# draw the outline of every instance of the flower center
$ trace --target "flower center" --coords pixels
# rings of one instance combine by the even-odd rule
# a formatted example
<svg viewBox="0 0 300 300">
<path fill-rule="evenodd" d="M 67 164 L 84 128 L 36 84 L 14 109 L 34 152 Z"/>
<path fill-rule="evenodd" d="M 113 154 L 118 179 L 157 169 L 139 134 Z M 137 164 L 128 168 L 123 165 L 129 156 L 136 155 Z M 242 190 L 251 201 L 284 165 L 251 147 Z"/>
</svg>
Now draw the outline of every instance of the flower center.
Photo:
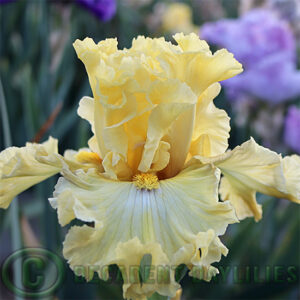
<svg viewBox="0 0 300 300">
<path fill-rule="evenodd" d="M 138 174 L 133 177 L 133 184 L 139 189 L 148 189 L 146 190 L 158 189 L 159 185 L 159 181 L 157 176 L 153 174 L 147 173 L 140 173 L 142 174 Z"/>
</svg>

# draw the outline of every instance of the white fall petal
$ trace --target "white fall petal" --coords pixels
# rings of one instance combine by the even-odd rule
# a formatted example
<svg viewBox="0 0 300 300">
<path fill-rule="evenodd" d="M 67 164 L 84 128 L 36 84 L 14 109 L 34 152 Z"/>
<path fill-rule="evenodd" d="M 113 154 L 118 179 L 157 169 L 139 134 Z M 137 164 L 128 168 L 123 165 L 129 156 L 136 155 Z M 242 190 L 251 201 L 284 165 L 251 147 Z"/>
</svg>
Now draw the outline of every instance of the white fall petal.
<svg viewBox="0 0 300 300">
<path fill-rule="evenodd" d="M 229 202 L 218 202 L 218 186 L 220 174 L 218 170 L 210 165 L 200 167 L 195 165 L 182 171 L 175 178 L 159 181 L 159 189 L 147 190 L 140 190 L 131 182 L 118 182 L 94 175 L 77 171 L 75 175 L 67 170 L 63 171 L 65 178 L 60 178 L 54 193 L 54 198 L 50 199 L 52 206 L 57 209 L 60 223 L 64 225 L 76 218 L 86 222 L 94 222 L 95 228 L 84 226 L 71 228 L 64 243 L 64 254 L 72 269 L 77 265 L 102 267 L 111 264 L 121 265 L 120 261 L 129 260 L 136 248 L 128 248 L 131 241 L 141 246 L 143 250 L 138 257 L 148 254 L 155 256 L 157 251 L 162 251 L 160 256 L 165 258 L 157 264 L 177 265 L 187 263 L 191 269 L 195 266 L 203 268 L 203 279 L 208 280 L 217 272 L 210 264 L 216 261 L 220 261 L 221 254 L 228 254 L 223 245 L 216 256 L 216 245 L 222 245 L 217 236 L 224 234 L 227 225 L 238 221 L 234 210 Z M 163 289 L 169 289 L 172 285 L 167 287 L 152 285 L 146 285 L 142 293 L 149 287 L 152 292 L 157 290 L 164 295 Z M 131 293 L 139 293 L 139 285 L 123 288 Z M 128 257 L 121 259 L 119 255 L 126 253 L 130 253 Z M 174 283 L 172 287 L 177 287 L 173 277 L 169 279 Z M 197 254 L 202 246 L 202 255 Z M 141 260 L 135 259 L 138 266 Z M 178 288 L 173 288 L 171 295 Z M 121 247 L 123 251 L 116 251 Z M 200 257 L 195 260 L 195 255 Z M 100 271 L 98 276 L 103 276 Z"/>
</svg>

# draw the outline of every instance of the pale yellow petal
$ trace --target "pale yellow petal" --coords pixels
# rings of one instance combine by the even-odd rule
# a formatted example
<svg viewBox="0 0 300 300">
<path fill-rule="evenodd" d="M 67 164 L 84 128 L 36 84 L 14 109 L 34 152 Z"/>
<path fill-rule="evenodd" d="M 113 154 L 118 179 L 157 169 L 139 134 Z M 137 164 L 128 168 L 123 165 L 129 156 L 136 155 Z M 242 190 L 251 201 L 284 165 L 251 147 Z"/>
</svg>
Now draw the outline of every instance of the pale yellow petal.
<svg viewBox="0 0 300 300">
<path fill-rule="evenodd" d="M 93 152 L 88 148 L 83 148 L 78 151 L 70 150 L 66 150 L 64 154 L 64 161 L 67 165 L 67 169 L 68 168 L 73 172 L 74 172 L 79 169 L 86 171 L 90 169 L 96 169 L 96 171 L 100 173 L 104 172 L 104 169 L 102 165 L 102 160 L 98 154 L 99 153 Z"/>
<path fill-rule="evenodd" d="M 196 96 L 188 85 L 184 83 L 177 79 L 168 79 L 163 81 L 155 81 L 151 84 L 149 92 L 149 99 L 153 104 L 170 103 L 187 103 L 194 104 L 198 101 Z"/>
<path fill-rule="evenodd" d="M 86 222 L 94 222 L 101 223 L 104 219 L 105 212 L 109 207 L 112 191 L 116 198 L 120 197 L 120 201 L 125 201 L 126 197 L 128 197 L 128 188 L 131 183 L 125 182 L 120 182 L 89 172 L 83 172 L 83 170 L 78 170 L 74 173 L 70 173 L 70 171 L 65 169 L 63 172 L 64 177 L 61 177 L 55 187 L 54 196 L 49 200 L 53 208 L 57 209 L 60 224 L 63 226 L 69 223 L 74 218 L 76 218 Z"/>
<path fill-rule="evenodd" d="M 94 115 L 95 123 L 96 135 L 98 142 L 99 147 L 103 156 L 107 154 L 108 151 L 112 151 L 118 153 L 123 156 L 127 158 L 128 144 L 128 139 L 127 135 L 125 131 L 124 124 L 129 121 L 136 116 L 137 111 L 136 108 L 136 100 L 132 97 L 123 94 L 122 96 L 125 102 L 120 108 L 108 108 L 104 106 L 99 101 L 95 101 L 95 108 Z"/>
<path fill-rule="evenodd" d="M 159 174 L 163 178 L 171 178 L 179 173 L 182 169 L 186 159 L 188 155 L 189 147 L 192 137 L 193 130 L 195 122 L 195 105 L 186 106 L 187 109 L 182 111 L 176 120 L 172 125 L 168 133 L 163 139 L 170 144 L 170 151 L 169 149 L 170 156 L 170 160 L 168 166 Z"/>
<path fill-rule="evenodd" d="M 186 112 L 191 111 L 193 112 L 195 107 L 193 104 L 183 103 L 162 103 L 155 107 L 152 111 L 149 118 L 148 125 L 147 138 L 146 142 L 144 146 L 143 155 L 140 163 L 138 169 L 142 172 L 147 172 L 151 167 L 151 163 L 152 163 L 160 141 L 169 131 L 172 125 L 178 120 L 180 116 Z M 187 139 L 191 138 L 191 134 L 194 120 L 194 118 L 189 118 L 188 123 L 185 119 L 185 123 L 192 124 L 187 127 L 191 130 L 188 132 L 184 132 L 188 135 Z M 172 150 L 173 138 L 164 140 L 170 144 Z M 180 135 L 184 139 L 186 139 L 186 136 Z M 172 152 L 171 154 L 170 163 L 172 159 Z M 184 164 L 185 157 L 182 158 Z M 185 143 L 181 141 L 185 147 Z M 177 134 L 181 134 L 178 131 Z M 185 156 L 188 154 L 186 152 Z"/>
<path fill-rule="evenodd" d="M 128 165 L 123 157 L 117 153 L 113 152 L 110 152 L 106 154 L 102 163 L 103 166 L 105 171 L 104 175 L 109 177 L 109 178 L 117 180 L 117 179 L 122 180 L 131 180 L 132 176 L 132 171 Z"/>
<path fill-rule="evenodd" d="M 16 147 L 11 147 L 6 149 L 0 153 L 0 169 L 1 167 L 0 176 L 0 208 L 7 208 L 15 196 L 32 186 L 60 172 L 62 165 L 61 160 L 57 152 L 57 140 L 50 137 L 44 144 L 37 144 L 27 143 L 25 147 L 18 148 Z"/>
<path fill-rule="evenodd" d="M 95 100 L 93 98 L 89 97 L 84 97 L 79 101 L 78 115 L 82 118 L 86 120 L 90 123 L 92 131 L 94 134 L 96 133 L 95 122 L 95 116 L 98 121 L 100 118 L 100 123 L 101 124 L 97 123 L 97 129 L 100 125 L 100 130 L 103 128 L 102 124 L 104 120 L 103 119 L 104 114 L 103 113 L 103 109 L 95 104 Z M 88 143 L 91 150 L 97 153 L 101 156 L 105 154 L 107 150 L 106 149 L 102 138 L 97 139 L 97 135 L 93 135 L 91 139 L 90 139 Z M 98 109 L 96 114 L 95 112 L 95 105 Z M 101 147 L 102 153 L 100 150 Z M 99 128 L 97 131 L 99 132 Z M 100 131 L 100 135 L 101 135 L 101 131 Z"/>
<path fill-rule="evenodd" d="M 182 247 L 190 249 L 190 245 L 203 246 L 203 256 L 199 263 L 196 256 L 197 252 L 193 247 L 188 262 L 191 268 L 200 265 L 205 271 L 203 279 L 209 280 L 215 269 L 209 265 L 219 259 L 221 253 L 225 254 L 224 247 L 215 236 L 224 233 L 227 225 L 237 221 L 234 210 L 229 202 L 218 202 L 219 171 L 210 165 L 203 166 L 197 165 L 186 169 L 175 177 L 167 180 L 161 180 L 157 189 L 147 190 L 138 188 L 131 182 L 123 182 L 111 180 L 98 176 L 90 176 L 86 173 L 78 172 L 73 175 L 79 178 L 60 179 L 55 192 L 55 197 L 51 200 L 52 204 L 58 211 L 60 222 L 64 225 L 74 217 L 95 224 L 94 228 L 86 226 L 80 227 L 72 227 L 66 238 L 64 245 L 64 254 L 73 269 L 80 265 L 86 269 L 90 266 L 96 266 L 100 269 L 110 264 L 117 264 L 125 273 L 128 265 L 133 264 L 139 265 L 143 256 L 150 253 L 153 257 L 153 265 L 159 264 L 171 266 L 171 262 L 175 262 L 175 255 Z M 130 283 L 129 285 L 124 284 L 124 294 L 140 296 L 156 291 L 164 295 L 174 296 L 176 290 L 174 285 L 151 285 L 143 287 Z M 208 232 L 211 237 L 210 244 L 201 232 L 206 232 L 212 228 L 214 233 Z M 85 274 L 88 279 L 92 278 L 93 272 L 98 270 L 93 270 Z M 181 257 L 177 264 L 186 263 L 185 259 Z M 99 272 L 99 277 L 104 278 L 108 274 Z M 65 209 L 68 204 L 72 209 Z M 171 282 L 175 279 L 172 274 Z"/>
<path fill-rule="evenodd" d="M 132 41 L 132 45 L 131 50 L 133 53 L 143 53 L 148 56 L 153 58 L 155 60 L 159 62 L 160 68 L 157 68 L 158 71 L 162 71 L 162 68 L 168 67 L 163 64 L 169 60 L 163 61 L 158 60 L 159 57 L 164 56 L 165 60 L 168 57 L 163 55 L 169 55 L 169 58 L 172 59 L 175 57 L 174 54 L 178 54 L 182 52 L 180 48 L 178 46 L 166 41 L 164 37 L 156 38 L 152 39 L 152 38 L 142 36 L 138 36 L 138 37 L 133 39 Z"/>
<path fill-rule="evenodd" d="M 121 125 L 117 127 L 105 127 L 102 133 L 102 138 L 104 142 L 105 146 L 109 151 L 108 153 L 107 151 L 104 157 L 110 152 L 118 153 L 118 154 L 127 159 L 128 143 L 128 138 L 126 134 L 125 129 L 123 125 Z"/>
<path fill-rule="evenodd" d="M 237 215 L 240 220 L 244 219 L 248 217 L 254 217 L 256 221 L 260 220 L 262 216 L 262 207 L 256 201 L 256 192 L 252 189 L 243 184 L 236 182 L 233 183 L 225 177 L 221 179 L 220 191 L 221 199 L 225 201 L 229 200 L 235 209 Z"/>
<path fill-rule="evenodd" d="M 131 169 L 133 174 L 140 172 L 159 172 L 159 178 L 171 178 L 180 172 L 187 158 L 196 155 L 214 156 L 223 153 L 227 147 L 229 120 L 225 112 L 216 108 L 213 103 L 213 98 L 219 93 L 219 85 L 214 83 L 233 76 L 242 71 L 241 65 L 225 49 L 212 54 L 207 43 L 203 41 L 195 34 L 178 34 L 174 36 L 178 46 L 168 42 L 163 38 L 155 39 L 140 37 L 132 41 L 132 47 L 128 49 L 117 50 L 117 40 L 106 40 L 96 44 L 90 39 L 75 42 L 74 46 L 78 56 L 86 66 L 94 98 L 83 98 L 79 108 L 78 113 L 92 124 L 92 130 L 95 136 L 89 141 L 89 145 L 93 152 L 98 153 L 102 159 L 110 152 L 118 154 Z M 170 144 L 170 149 L 166 151 L 159 148 L 162 142 Z M 161 155 L 162 163 L 156 161 Z M 178 106 L 182 106 L 181 113 Z"/>
<path fill-rule="evenodd" d="M 291 156 L 287 156 L 282 159 L 282 167 L 285 180 L 286 187 L 284 191 L 283 192 L 279 190 L 274 192 L 274 196 L 279 197 L 286 198 L 294 202 L 299 203 L 300 203 L 300 157 L 297 155 L 293 155 Z"/>
<path fill-rule="evenodd" d="M 94 152 L 99 154 L 100 158 L 101 156 L 101 154 L 97 139 L 97 138 L 94 134 L 88 141 L 88 145 L 90 149 Z"/>
<path fill-rule="evenodd" d="M 176 221 L 180 227 L 185 228 L 187 225 L 190 229 L 194 228 L 193 232 L 196 233 L 210 229 L 214 229 L 217 235 L 222 235 L 225 231 L 226 227 L 225 224 L 233 223 L 237 221 L 233 208 L 229 202 L 218 202 L 218 194 L 219 178 L 220 174 L 218 170 L 209 165 L 203 166 L 195 165 L 185 169 L 174 178 L 160 181 L 160 185 L 162 189 L 169 193 L 168 198 L 170 201 L 169 205 L 175 208 L 176 206 L 176 211 L 170 210 L 168 213 L 170 220 Z M 198 224 L 197 218 L 202 221 Z M 196 214 L 194 219 L 193 214 Z M 189 213 L 187 216 L 185 212 Z M 179 199 L 184 199 L 183 201 Z"/>
<path fill-rule="evenodd" d="M 221 89 L 220 83 L 215 83 L 202 93 L 198 100 L 196 108 L 195 128 L 194 128 L 192 140 L 190 148 L 190 156 L 198 155 L 207 157 L 216 156 L 224 153 L 228 147 L 228 142 L 230 127 L 229 123 L 230 119 L 225 111 L 215 107 L 213 100 L 219 93 Z"/>
<path fill-rule="evenodd" d="M 164 296 L 175 296 L 177 289 L 181 286 L 175 282 L 174 275 L 174 271 L 170 267 L 170 261 L 162 249 L 160 244 L 155 242 L 142 244 L 141 241 L 136 237 L 126 242 L 118 244 L 116 250 L 117 263 L 121 270 L 124 282 L 123 289 L 123 297 L 126 299 L 144 299 L 145 296 L 151 296 L 155 291 Z M 149 277 L 145 283 L 141 284 L 138 274 L 133 266 L 139 266 L 143 257 L 146 254 L 151 254 L 152 264 L 147 266 L 150 272 Z M 168 272 L 164 271 L 168 269 Z"/>
<path fill-rule="evenodd" d="M 179 173 L 183 165 L 188 153 L 188 149 L 191 141 L 194 126 L 195 110 L 196 96 L 186 84 L 181 83 L 176 79 L 175 79 L 157 83 L 154 84 L 149 97 L 153 103 L 161 103 L 152 112 L 149 119 L 148 126 L 147 138 L 153 133 L 154 122 L 156 123 L 155 126 L 159 125 L 159 120 L 163 121 L 170 117 L 174 120 L 169 119 L 170 122 L 167 127 L 161 127 L 161 134 L 164 135 L 163 140 L 164 141 L 170 144 L 170 158 L 169 163 L 165 169 L 159 174 L 163 178 L 169 178 Z M 178 114 L 171 116 L 171 113 L 175 112 L 174 107 L 176 107 Z M 148 139 L 145 146 L 147 148 L 150 141 Z M 148 159 L 145 155 L 143 158 Z M 145 172 L 145 170 L 140 169 L 141 171 Z M 144 149 L 144 155 L 146 153 Z"/>
<path fill-rule="evenodd" d="M 75 200 L 70 190 L 68 190 L 66 186 L 62 185 L 64 184 L 62 183 L 66 181 L 61 177 L 58 182 L 56 186 L 56 192 L 54 192 L 54 196 L 53 198 L 49 198 L 49 201 L 51 205 L 54 209 L 57 209 L 58 220 L 61 226 L 64 226 L 69 223 L 74 219 L 75 219 L 74 208 Z M 58 191 L 61 189 L 61 192 Z"/>
<path fill-rule="evenodd" d="M 90 123 L 92 131 L 95 134 L 94 112 L 94 99 L 90 97 L 84 97 L 80 100 L 79 105 L 79 107 L 77 112 L 80 117 L 86 120 Z M 99 154 L 100 156 L 100 150 L 98 145 L 96 136 L 94 134 L 93 136 L 89 141 L 89 146 L 91 150 Z"/>
<path fill-rule="evenodd" d="M 80 226 L 72 226 L 69 231 L 63 244 L 63 256 L 67 259 L 69 264 L 71 268 L 77 276 L 81 275 L 88 281 L 92 280 L 95 272 L 98 272 L 100 279 L 108 279 L 108 271 L 105 267 L 109 261 L 109 259 L 103 263 L 99 257 L 106 255 L 105 251 L 109 249 L 100 247 L 96 249 L 95 245 L 101 245 L 100 241 L 104 233 L 100 226 L 97 228 L 90 227 L 86 225 Z"/>
<path fill-rule="evenodd" d="M 222 155 L 210 158 L 200 157 L 195 156 L 187 164 L 187 166 L 200 161 L 204 164 L 212 163 L 220 169 L 226 178 L 221 187 L 221 196 L 226 200 L 230 200 L 236 208 L 238 216 L 241 219 L 248 216 L 253 215 L 257 221 L 261 218 L 262 214 L 261 206 L 256 203 L 256 192 L 278 197 L 286 198 L 299 203 L 299 185 L 297 184 L 298 176 L 298 168 L 299 160 L 294 158 L 288 158 L 282 159 L 280 155 L 259 145 L 251 138 L 250 140 L 230 151 Z"/>
<path fill-rule="evenodd" d="M 142 155 L 144 146 L 146 140 L 147 134 L 148 118 L 149 120 L 150 110 L 141 115 L 136 117 L 128 122 L 125 126 L 125 130 L 128 137 L 128 145 L 127 162 L 135 175 L 137 172 L 138 166 L 141 160 Z"/>
<path fill-rule="evenodd" d="M 234 59 L 233 55 L 224 49 L 217 51 L 213 54 L 207 49 L 205 43 L 200 41 L 198 36 L 198 43 L 195 35 L 190 34 L 186 35 L 175 36 L 178 40 L 181 46 L 176 46 L 166 41 L 162 38 L 158 39 L 154 39 L 139 37 L 133 41 L 131 50 L 135 51 L 139 50 L 159 61 L 163 72 L 161 75 L 169 79 L 174 78 L 178 79 L 187 84 L 198 97 L 212 84 L 232 77 L 242 72 L 242 65 Z M 199 51 L 195 51 L 197 47 Z"/>
<path fill-rule="evenodd" d="M 214 229 L 217 235 L 223 234 L 228 224 L 236 222 L 235 213 L 230 202 L 218 202 L 218 193 L 219 171 L 208 165 L 201 167 L 189 167 L 173 178 L 159 181 L 159 188 L 151 191 L 137 189 L 132 182 L 123 182 L 106 179 L 102 177 L 90 177 L 82 172 L 77 174 L 78 179 L 68 178 L 68 188 L 73 194 L 73 198 L 81 202 L 82 206 L 91 210 L 91 215 L 95 215 L 94 211 L 98 212 L 94 221 L 104 223 L 111 231 L 119 233 L 115 237 L 117 241 L 125 241 L 136 236 L 143 242 L 159 242 L 163 247 L 165 253 L 169 256 L 176 252 L 180 245 L 188 242 L 189 236 L 210 229 Z M 62 188 L 56 191 L 57 195 L 64 190 Z M 114 234 L 107 232 L 107 239 Z M 119 219 L 121 223 L 113 223 Z"/>
<path fill-rule="evenodd" d="M 202 40 L 200 40 L 198 35 L 194 33 L 189 33 L 191 34 L 186 35 L 182 33 L 176 33 L 173 37 L 183 51 L 192 51 L 190 52 L 197 51 L 201 51 L 211 53 L 209 47 L 209 46 L 206 41 Z"/>
<path fill-rule="evenodd" d="M 117 50 L 117 39 L 108 39 L 101 41 L 97 44 L 90 38 L 86 38 L 82 41 L 77 39 L 73 44 L 75 50 L 79 59 L 85 64 L 89 73 L 89 68 L 94 68 L 92 67 L 97 66 L 98 61 L 100 57 L 105 57 L 108 55 L 115 53 Z"/>
<path fill-rule="evenodd" d="M 89 64 L 92 66 L 94 61 L 94 63 L 96 63 L 98 56 L 98 48 L 93 39 L 90 38 L 86 38 L 82 41 L 77 39 L 74 43 L 73 45 L 79 59 L 80 59 L 85 63 Z"/>
<path fill-rule="evenodd" d="M 243 71 L 242 66 L 239 62 L 235 60 L 233 55 L 225 49 L 216 51 L 212 56 L 208 53 L 200 52 L 192 56 L 188 53 L 184 53 L 182 56 L 186 62 L 182 65 L 182 70 L 177 71 L 184 73 L 184 80 L 192 89 L 199 96 L 212 84 L 235 76 Z"/>
<path fill-rule="evenodd" d="M 281 161 L 281 156 L 255 143 L 255 142 L 252 138 L 251 140 L 236 148 L 232 151 L 228 153 L 228 158 L 216 163 L 224 175 L 227 179 L 229 185 L 230 195 L 234 198 L 233 203 L 236 203 L 238 198 L 247 205 L 246 211 L 238 208 L 237 213 L 242 212 L 244 213 L 238 217 L 241 218 L 244 216 L 249 215 L 251 210 L 257 222 L 261 217 L 262 211 L 260 206 L 256 204 L 255 193 L 258 192 L 270 195 L 276 195 L 280 191 L 285 191 L 286 189 L 285 185 L 286 183 L 283 175 Z M 242 206 L 241 202 L 239 205 L 235 204 L 235 207 Z M 225 199 L 229 199 L 228 194 Z"/>
<path fill-rule="evenodd" d="M 105 126 L 105 112 L 103 107 L 100 103 L 99 101 L 94 101 L 94 116 L 95 136 L 99 150 L 101 158 L 105 158 L 104 157 L 109 150 L 106 148 L 103 137 L 103 133 Z M 93 145 L 95 145 L 94 140 L 91 141 L 93 141 Z"/>
<path fill-rule="evenodd" d="M 78 114 L 80 117 L 88 121 L 92 127 L 94 133 L 94 129 L 93 129 L 94 125 L 94 99 L 86 96 L 82 98 L 79 103 Z"/>
<path fill-rule="evenodd" d="M 97 207 L 96 204 L 91 203 L 89 200 L 84 198 L 84 190 L 79 190 L 76 194 L 72 192 L 73 185 L 67 180 L 63 177 L 60 177 L 55 187 L 53 198 L 49 198 L 49 201 L 52 207 L 57 210 L 58 220 L 61 226 L 64 226 L 68 224 L 74 219 L 76 218 L 86 222 L 94 222 L 97 218 L 97 211 L 93 208 Z M 99 183 L 99 181 L 95 179 L 95 181 L 89 179 L 89 182 L 83 181 L 82 183 L 92 190 L 95 182 Z M 105 179 L 102 179 L 102 182 L 105 183 Z M 99 225 L 101 222 L 98 218 Z M 82 191 L 82 193 L 79 192 Z"/>
<path fill-rule="evenodd" d="M 151 112 L 148 120 L 147 137 L 145 142 L 142 157 L 138 169 L 142 172 L 148 172 L 151 168 L 155 154 L 158 150 L 159 144 L 164 136 L 164 142 L 170 143 L 170 161 L 169 165 L 178 172 L 183 164 L 187 153 L 186 149 L 190 141 L 194 123 L 194 119 L 193 115 L 194 111 L 194 103 L 196 102 L 196 98 L 190 88 L 176 80 L 170 80 L 163 82 L 155 82 L 151 88 L 149 95 L 149 97 L 152 103 L 157 105 Z M 188 121 L 183 122 L 184 117 L 188 116 L 190 116 Z M 174 165 L 176 161 L 177 166 Z M 176 136 L 174 133 L 176 130 Z"/>
<path fill-rule="evenodd" d="M 95 91 L 97 82 L 96 75 L 100 60 L 107 59 L 107 57 L 117 51 L 117 39 L 108 39 L 101 41 L 97 44 L 90 38 L 86 38 L 82 41 L 77 39 L 73 44 L 75 50 L 79 59 L 83 62 L 86 68 L 88 74 L 91 87 L 94 93 Z"/>
<path fill-rule="evenodd" d="M 80 269 L 82 274 L 87 280 L 91 280 L 96 271 L 101 279 L 108 279 L 108 264 L 117 264 L 122 273 L 123 281 L 123 296 L 127 299 L 146 299 L 146 296 L 151 296 L 154 292 L 158 292 L 163 295 L 170 296 L 174 296 L 179 286 L 175 281 L 174 276 L 174 271 L 170 267 L 169 260 L 158 243 L 150 243 L 142 244 L 140 240 L 136 237 L 125 242 L 119 242 L 114 244 L 114 248 L 110 248 L 110 253 L 105 253 L 102 248 L 97 249 L 96 244 L 100 245 L 105 233 L 101 226 L 94 228 L 86 226 L 79 227 L 73 226 L 70 230 L 66 238 L 63 250 L 64 256 L 68 258 L 68 262 L 76 274 Z M 139 267 L 142 259 L 145 254 L 150 254 L 152 258 L 152 263 L 148 266 L 150 271 L 149 279 L 141 285 L 139 273 Z M 105 260 L 100 258 L 105 256 Z M 80 249 L 77 248 L 80 244 Z"/>
<path fill-rule="evenodd" d="M 170 154 L 169 152 L 170 148 L 170 144 L 166 142 L 162 141 L 160 141 L 151 165 L 150 172 L 155 172 L 159 171 L 163 169 L 168 165 L 170 158 Z"/>
<path fill-rule="evenodd" d="M 206 281 L 210 281 L 212 277 L 219 273 L 218 269 L 210 265 L 215 262 L 220 262 L 222 255 L 226 256 L 229 250 L 222 244 L 220 240 L 216 235 L 214 231 L 211 229 L 205 232 L 200 232 L 191 239 L 191 242 L 178 250 L 173 259 L 173 263 L 177 265 L 184 264 L 188 266 L 190 270 L 189 275 L 198 279 L 202 279 Z"/>
</svg>

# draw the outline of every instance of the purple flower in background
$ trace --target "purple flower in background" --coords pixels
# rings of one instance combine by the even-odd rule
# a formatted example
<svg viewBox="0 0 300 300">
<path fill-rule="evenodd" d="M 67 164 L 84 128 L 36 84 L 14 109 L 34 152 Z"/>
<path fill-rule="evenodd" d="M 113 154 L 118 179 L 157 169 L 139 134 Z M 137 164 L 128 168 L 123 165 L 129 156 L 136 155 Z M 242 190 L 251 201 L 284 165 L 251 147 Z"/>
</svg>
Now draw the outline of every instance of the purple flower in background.
<svg viewBox="0 0 300 300">
<path fill-rule="evenodd" d="M 16 1 L 14 0 L 0 0 L 0 4 L 10 3 L 11 2 Z"/>
<path fill-rule="evenodd" d="M 209 42 L 225 48 L 234 53 L 235 57 L 242 63 L 245 69 L 244 73 L 237 76 L 224 82 L 230 97 L 237 99 L 246 95 L 250 95 L 270 102 L 277 103 L 294 97 L 300 94 L 300 72 L 296 68 L 296 48 L 294 36 L 287 23 L 277 17 L 271 11 L 259 10 L 253 10 L 236 20 L 222 20 L 217 22 L 204 24 L 201 31 L 201 37 Z"/>
<path fill-rule="evenodd" d="M 116 11 L 116 0 L 77 0 L 77 4 L 78 3 L 86 8 L 97 16 L 100 20 L 104 21 L 108 21 L 115 15 Z"/>
<path fill-rule="evenodd" d="M 300 109 L 295 106 L 291 106 L 288 110 L 288 111 L 285 122 L 285 126 L 284 135 L 285 143 L 293 150 L 299 153 L 300 153 Z"/>
</svg>

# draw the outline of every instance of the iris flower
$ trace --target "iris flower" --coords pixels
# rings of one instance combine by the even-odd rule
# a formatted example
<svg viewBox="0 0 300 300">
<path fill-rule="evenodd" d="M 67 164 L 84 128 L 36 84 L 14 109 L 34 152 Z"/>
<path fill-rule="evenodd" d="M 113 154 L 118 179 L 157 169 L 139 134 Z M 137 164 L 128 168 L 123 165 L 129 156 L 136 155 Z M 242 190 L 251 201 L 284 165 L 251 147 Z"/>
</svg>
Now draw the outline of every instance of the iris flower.
<svg viewBox="0 0 300 300">
<path fill-rule="evenodd" d="M 287 145 L 294 151 L 298 153 L 300 153 L 300 146 L 299 142 L 300 136 L 299 128 L 300 126 L 300 109 L 296 106 L 293 105 L 288 108 L 287 115 L 285 121 L 284 136 L 284 140 L 286 144 Z"/>
<path fill-rule="evenodd" d="M 238 19 L 225 19 L 203 25 L 201 29 L 201 37 L 221 47 L 225 47 L 236 55 L 237 59 L 241 61 L 245 68 L 245 72 L 239 76 L 225 82 L 224 85 L 228 90 L 229 97 L 236 100 L 251 96 L 275 104 L 297 97 L 300 93 L 300 72 L 297 68 L 297 57 L 296 40 L 291 29 L 286 21 L 282 20 L 272 12 L 264 9 L 256 9 L 249 12 Z"/>
<path fill-rule="evenodd" d="M 185 33 L 189 33 L 193 32 L 197 33 L 200 29 L 195 25 L 193 23 L 193 13 L 191 7 L 184 3 L 180 3 L 176 2 L 163 6 L 162 6 L 164 11 L 161 18 L 161 24 L 163 32 L 175 33 L 181 31 Z"/>
<path fill-rule="evenodd" d="M 102 21 L 108 21 L 112 19 L 116 13 L 117 5 L 116 1 L 114 0 L 77 0 L 77 3 L 81 5 L 87 9 Z"/>
<path fill-rule="evenodd" d="M 261 218 L 262 210 L 255 198 L 256 191 L 300 203 L 300 160 L 298 156 L 284 157 L 260 146 L 252 139 L 227 152 L 230 127 L 229 118 L 224 110 L 216 108 L 213 101 L 221 90 L 219 82 L 242 72 L 242 67 L 227 50 L 223 49 L 212 54 L 207 43 L 194 34 L 175 34 L 176 46 L 163 38 L 153 39 L 140 36 L 133 40 L 131 49 L 117 50 L 117 39 L 107 39 L 96 44 L 92 39 L 76 40 L 74 44 L 77 55 L 85 65 L 94 97 L 85 97 L 80 101 L 78 114 L 90 123 L 93 135 L 88 143 L 88 148 L 77 151 L 67 150 L 63 156 L 57 153 L 57 140 L 50 137 L 44 144 L 28 144 L 22 148 L 9 148 L 0 153 L 0 206 L 6 209 L 14 197 L 27 188 L 57 173 L 61 174 L 50 202 L 57 211 L 59 223 L 64 226 L 76 218 L 88 224 L 81 226 L 72 226 L 65 239 L 63 253 L 72 269 L 82 265 L 86 271 L 84 275 L 90 280 L 95 270 L 103 280 L 108 276 L 106 265 L 117 264 L 122 272 L 124 283 L 123 288 L 124 298 L 144 299 L 154 292 L 172 297 L 180 287 L 174 278 L 175 268 L 182 264 L 187 265 L 192 276 L 208 281 L 219 271 L 211 265 L 229 252 L 218 237 L 225 232 L 228 225 L 251 215 L 257 220 Z M 144 266 L 145 256 L 150 267 L 148 276 L 136 276 L 131 272 L 134 266 Z"/>
</svg>

